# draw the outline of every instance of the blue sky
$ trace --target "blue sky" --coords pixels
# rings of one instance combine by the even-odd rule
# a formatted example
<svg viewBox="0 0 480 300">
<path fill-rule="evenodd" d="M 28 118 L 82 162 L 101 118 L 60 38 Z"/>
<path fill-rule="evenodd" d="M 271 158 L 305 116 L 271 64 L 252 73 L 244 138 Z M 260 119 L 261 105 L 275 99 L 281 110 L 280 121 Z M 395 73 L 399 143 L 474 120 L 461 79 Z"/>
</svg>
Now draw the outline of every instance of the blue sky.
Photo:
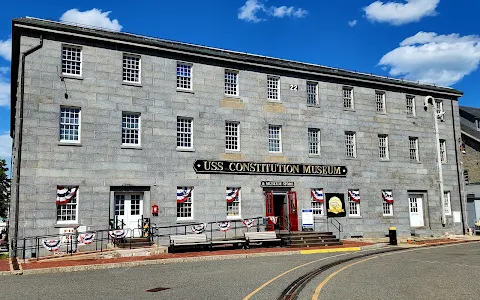
<svg viewBox="0 0 480 300">
<path fill-rule="evenodd" d="M 480 1 L 468 0 L 394 0 L 385 2 L 366 0 L 311 1 L 303 0 L 225 0 L 143 1 L 138 5 L 121 1 L 81 1 L 74 6 L 66 1 L 49 0 L 47 6 L 44 1 L 24 0 L 20 6 L 11 1 L 4 3 L 0 12 L 0 158 L 9 158 L 11 143 L 7 133 L 9 129 L 9 83 L 11 19 L 24 16 L 67 21 L 144 35 L 293 60 L 370 73 L 450 86 L 462 90 L 466 95 L 460 99 L 460 105 L 480 107 L 479 92 L 476 85 L 480 80 L 480 73 L 477 69 L 480 59 L 480 26 L 477 21 Z"/>
</svg>

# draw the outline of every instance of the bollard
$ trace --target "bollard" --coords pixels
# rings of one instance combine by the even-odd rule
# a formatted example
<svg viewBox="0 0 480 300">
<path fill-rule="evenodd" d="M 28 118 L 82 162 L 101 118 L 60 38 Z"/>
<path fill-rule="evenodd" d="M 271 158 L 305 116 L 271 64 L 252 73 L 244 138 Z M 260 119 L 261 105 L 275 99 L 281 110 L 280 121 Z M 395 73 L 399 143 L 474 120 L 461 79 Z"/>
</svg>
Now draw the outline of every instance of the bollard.
<svg viewBox="0 0 480 300">
<path fill-rule="evenodd" d="M 392 245 L 398 245 L 397 240 L 396 227 L 389 227 L 389 244 Z"/>
</svg>

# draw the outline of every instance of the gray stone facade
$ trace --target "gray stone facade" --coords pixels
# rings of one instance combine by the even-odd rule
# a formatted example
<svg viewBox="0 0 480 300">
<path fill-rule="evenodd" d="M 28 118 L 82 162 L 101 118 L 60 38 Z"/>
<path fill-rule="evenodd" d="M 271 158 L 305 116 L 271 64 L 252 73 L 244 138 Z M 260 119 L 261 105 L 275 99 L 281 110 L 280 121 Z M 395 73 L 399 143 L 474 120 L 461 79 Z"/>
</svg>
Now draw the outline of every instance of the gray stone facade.
<svg viewBox="0 0 480 300">
<path fill-rule="evenodd" d="M 45 31 L 39 28 L 19 30 L 14 37 L 14 55 L 18 64 L 21 53 L 39 43 L 39 36 L 43 34 L 43 47 L 26 57 L 23 129 L 19 128 L 19 106 L 11 105 L 16 111 L 14 134 L 14 181 L 18 163 L 19 131 L 23 131 L 18 206 L 12 201 L 12 212 L 18 209 L 18 237 L 59 233 L 59 227 L 72 226 L 56 224 L 56 185 L 79 185 L 78 224 L 92 230 L 107 229 L 114 212 L 113 198 L 115 189 L 128 191 L 133 187 L 144 187 L 143 214 L 159 226 L 177 224 L 176 186 L 194 186 L 193 220 L 202 222 L 226 220 L 225 187 L 241 187 L 241 218 L 265 216 L 265 194 L 259 182 L 267 180 L 294 181 L 298 199 L 298 210 L 311 207 L 310 188 L 323 188 L 326 193 L 346 193 L 350 189 L 359 189 L 361 194 L 360 217 L 338 218 L 344 228 L 343 236 L 385 236 L 389 226 L 396 226 L 400 235 L 410 235 L 412 231 L 423 234 L 462 233 L 462 223 L 454 223 L 452 216 L 448 216 L 446 226 L 442 227 L 434 126 L 431 108 L 425 113 L 423 106 L 424 96 L 431 94 L 443 101 L 444 121 L 439 123 L 440 138 L 446 140 L 447 162 L 442 165 L 445 189 L 451 193 L 451 211 L 461 211 L 457 162 L 457 140 L 461 136 L 457 98 L 462 94 L 419 85 L 417 90 L 397 80 L 394 86 L 377 82 L 363 83 L 359 80 L 327 79 L 320 73 L 304 73 L 267 66 L 252 66 L 237 62 L 223 62 L 194 54 L 188 55 L 109 40 L 100 40 L 70 33 Z M 348 168 L 347 178 L 300 176 L 197 174 L 192 167 L 195 159 L 342 165 Z M 81 108 L 81 144 L 66 145 L 59 142 L 59 114 L 61 105 Z M 60 79 L 62 44 L 82 46 L 82 77 Z M 134 112 L 141 114 L 141 147 L 134 149 L 122 148 L 122 112 Z M 122 53 L 133 53 L 141 56 L 141 85 L 127 85 L 122 82 Z M 193 118 L 193 151 L 177 151 L 177 116 Z M 425 227 L 411 229 L 409 219 L 408 192 L 423 193 Z M 176 87 L 176 61 L 192 63 L 193 87 L 191 92 L 178 91 Z M 225 152 L 225 121 L 239 122 L 241 151 Z M 282 126 L 282 154 L 270 154 L 268 147 L 268 124 Z M 239 97 L 226 97 L 224 91 L 224 69 L 238 70 Z M 309 156 L 307 128 L 319 128 L 321 133 L 320 156 Z M 267 101 L 267 74 L 280 76 L 280 102 Z M 308 106 L 306 99 L 306 80 L 318 82 L 319 106 Z M 345 131 L 356 132 L 356 158 L 345 159 Z M 392 190 L 394 201 L 393 216 L 383 216 L 381 190 Z M 381 161 L 378 154 L 378 134 L 388 134 L 389 160 Z M 354 110 L 343 109 L 342 86 L 352 86 L 354 91 Z M 411 162 L 409 158 L 409 137 L 419 137 L 419 162 Z M 386 95 L 386 113 L 377 113 L 375 107 L 375 91 L 384 91 Z M 406 116 L 406 94 L 415 96 L 415 116 Z M 151 217 L 151 207 L 154 203 L 159 206 L 159 217 Z M 319 217 L 317 230 L 326 230 L 324 217 Z M 12 82 L 20 82 L 21 68 Z M 21 89 L 13 97 L 18 104 Z M 291 84 L 298 85 L 298 90 L 290 90 Z M 17 196 L 13 187 L 12 200 Z"/>
</svg>

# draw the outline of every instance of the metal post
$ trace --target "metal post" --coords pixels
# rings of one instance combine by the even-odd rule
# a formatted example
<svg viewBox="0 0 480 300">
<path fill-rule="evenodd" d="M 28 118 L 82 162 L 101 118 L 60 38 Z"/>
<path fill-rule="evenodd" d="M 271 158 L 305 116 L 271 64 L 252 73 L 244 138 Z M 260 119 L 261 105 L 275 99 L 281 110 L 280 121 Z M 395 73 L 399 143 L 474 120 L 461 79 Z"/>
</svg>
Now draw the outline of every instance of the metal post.
<svg viewBox="0 0 480 300">
<path fill-rule="evenodd" d="M 435 136 L 436 140 L 437 156 L 437 161 L 439 173 L 440 196 L 441 202 L 441 213 L 442 211 L 441 218 L 442 225 L 444 228 L 446 223 L 445 216 L 445 202 L 444 195 L 443 174 L 441 157 L 440 146 L 440 142 L 438 126 L 438 117 L 436 107 L 436 102 L 432 101 L 434 121 L 435 125 Z"/>
</svg>

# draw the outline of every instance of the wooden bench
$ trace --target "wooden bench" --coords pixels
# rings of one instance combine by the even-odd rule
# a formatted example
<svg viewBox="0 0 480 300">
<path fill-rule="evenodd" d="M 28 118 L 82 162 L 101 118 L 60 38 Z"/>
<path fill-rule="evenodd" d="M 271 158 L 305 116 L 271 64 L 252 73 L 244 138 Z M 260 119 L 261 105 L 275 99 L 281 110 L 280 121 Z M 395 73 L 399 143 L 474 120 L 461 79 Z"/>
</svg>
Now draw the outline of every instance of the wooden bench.
<svg viewBox="0 0 480 300">
<path fill-rule="evenodd" d="M 188 234 L 186 235 L 171 235 L 170 238 L 170 248 L 172 249 L 172 253 L 174 253 L 175 249 L 175 247 L 190 247 L 207 246 L 211 246 L 211 242 L 210 242 L 205 234 Z"/>
<path fill-rule="evenodd" d="M 262 232 L 245 232 L 245 234 L 246 246 L 249 247 L 251 243 L 262 243 L 262 245 L 265 243 L 280 243 L 281 239 L 277 237 L 277 236 L 275 231 L 266 231 Z"/>
<path fill-rule="evenodd" d="M 245 247 L 246 241 L 243 239 L 219 239 L 217 240 L 211 240 L 211 244 L 212 248 L 214 245 L 230 245 L 230 244 L 235 248 L 237 248 L 238 245 L 243 245 L 241 246 Z"/>
</svg>

